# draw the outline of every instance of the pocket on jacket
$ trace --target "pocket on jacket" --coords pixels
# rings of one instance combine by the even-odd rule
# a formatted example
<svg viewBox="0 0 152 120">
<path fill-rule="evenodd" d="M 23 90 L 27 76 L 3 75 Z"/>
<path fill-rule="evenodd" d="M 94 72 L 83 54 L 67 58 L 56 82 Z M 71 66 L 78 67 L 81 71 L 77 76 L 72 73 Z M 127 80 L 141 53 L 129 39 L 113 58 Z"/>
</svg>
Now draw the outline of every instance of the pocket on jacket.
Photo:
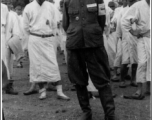
<svg viewBox="0 0 152 120">
<path fill-rule="evenodd" d="M 93 13 L 97 13 L 97 7 L 89 7 L 91 8 L 87 8 L 88 12 Z"/>
<path fill-rule="evenodd" d="M 79 10 L 75 10 L 69 9 L 68 12 L 69 15 L 78 15 L 79 14 Z"/>
</svg>

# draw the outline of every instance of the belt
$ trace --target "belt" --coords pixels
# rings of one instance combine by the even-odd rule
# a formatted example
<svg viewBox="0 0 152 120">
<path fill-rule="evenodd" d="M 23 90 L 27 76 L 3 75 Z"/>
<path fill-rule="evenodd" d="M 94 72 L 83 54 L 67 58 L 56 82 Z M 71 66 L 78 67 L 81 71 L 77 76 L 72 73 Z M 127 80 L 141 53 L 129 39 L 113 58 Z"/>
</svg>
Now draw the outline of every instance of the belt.
<svg viewBox="0 0 152 120">
<path fill-rule="evenodd" d="M 150 38 L 150 31 L 147 32 L 142 35 L 144 37 Z"/>
<path fill-rule="evenodd" d="M 150 38 L 150 31 L 149 31 L 145 33 L 140 35 L 139 38 L 141 38 L 145 37 Z"/>
<path fill-rule="evenodd" d="M 43 38 L 55 36 L 53 34 L 47 35 L 42 35 L 34 33 L 30 33 L 31 35 L 41 37 Z"/>
</svg>

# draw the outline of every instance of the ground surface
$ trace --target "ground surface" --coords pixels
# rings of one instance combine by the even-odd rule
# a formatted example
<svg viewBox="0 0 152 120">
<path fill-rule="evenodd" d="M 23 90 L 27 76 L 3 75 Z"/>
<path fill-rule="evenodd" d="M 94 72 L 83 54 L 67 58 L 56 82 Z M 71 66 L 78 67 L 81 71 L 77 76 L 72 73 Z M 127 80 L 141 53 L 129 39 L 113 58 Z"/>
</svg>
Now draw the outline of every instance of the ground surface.
<svg viewBox="0 0 152 120">
<path fill-rule="evenodd" d="M 8 95 L 4 93 L 3 94 L 3 107 L 6 120 L 75 120 L 80 116 L 82 112 L 78 104 L 77 98 L 75 92 L 70 90 L 71 89 L 71 85 L 68 79 L 67 74 L 64 74 L 67 72 L 66 67 L 66 65 L 62 65 L 63 59 L 63 55 L 58 55 L 58 60 L 60 68 L 63 84 L 65 94 L 69 96 L 72 99 L 69 101 L 58 100 L 56 97 L 56 92 L 52 91 L 48 92 L 48 94 L 47 99 L 46 99 L 42 101 L 38 100 L 39 94 L 32 95 L 28 96 L 24 96 L 23 93 L 24 92 L 29 89 L 30 85 L 28 75 L 29 67 L 29 63 L 27 59 L 23 63 L 24 68 L 14 68 L 14 77 L 12 77 L 16 80 L 14 83 L 14 87 L 19 93 L 20 94 L 16 96 Z M 150 120 L 150 97 L 148 96 L 143 100 L 142 101 L 134 100 L 127 100 L 122 98 L 123 94 L 131 94 L 136 91 L 136 88 L 130 87 L 129 85 L 124 89 L 120 89 L 118 83 L 114 83 L 112 84 L 113 92 L 117 94 L 117 97 L 113 100 L 115 100 L 116 110 L 116 114 L 119 118 L 121 120 Z M 99 99 L 92 99 L 91 98 L 90 103 L 92 107 L 93 115 L 93 120 L 104 120 L 104 114 Z"/>
</svg>

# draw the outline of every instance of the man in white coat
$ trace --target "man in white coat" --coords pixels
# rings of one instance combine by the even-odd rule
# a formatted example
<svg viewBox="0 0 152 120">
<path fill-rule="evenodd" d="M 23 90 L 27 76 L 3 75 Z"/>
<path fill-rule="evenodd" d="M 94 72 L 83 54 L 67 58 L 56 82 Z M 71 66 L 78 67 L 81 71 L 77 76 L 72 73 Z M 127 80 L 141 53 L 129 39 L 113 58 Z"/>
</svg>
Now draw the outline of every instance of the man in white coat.
<svg viewBox="0 0 152 120">
<path fill-rule="evenodd" d="M 114 62 L 114 75 L 111 80 L 114 82 L 118 82 L 120 78 L 119 77 L 118 68 L 121 68 L 122 54 L 122 41 L 121 43 L 122 39 L 122 35 L 121 24 L 121 19 L 123 15 L 126 11 L 128 8 L 127 0 L 123 0 L 123 7 L 120 7 L 119 12 L 118 16 L 117 14 L 117 19 L 115 20 L 114 18 L 114 20 L 116 23 L 116 35 L 117 41 L 116 50 L 116 54 Z"/>
<path fill-rule="evenodd" d="M 115 3 L 113 2 L 109 2 L 108 4 L 107 13 L 106 20 L 107 18 L 106 22 L 107 20 L 107 29 L 106 33 L 107 41 L 107 49 L 108 57 L 111 70 L 112 68 L 113 70 L 113 66 L 115 55 L 116 50 L 115 52 L 116 42 L 116 37 L 114 32 L 111 32 L 111 19 L 113 18 L 115 9 Z"/>
<path fill-rule="evenodd" d="M 17 61 L 18 63 L 21 59 L 21 57 L 22 59 L 24 55 L 22 50 L 20 38 L 21 30 L 20 32 L 19 22 L 17 14 L 13 11 L 9 9 L 8 19 L 7 21 L 6 36 L 6 43 L 7 47 L 6 56 L 7 65 L 6 65 L 8 69 L 9 73 L 8 72 L 9 78 L 10 79 L 11 79 L 13 72 L 13 54 L 14 54 Z"/>
<path fill-rule="evenodd" d="M 23 11 L 24 6 L 23 6 L 19 4 L 17 4 L 15 8 L 15 12 L 17 13 L 19 22 L 19 26 L 21 31 L 21 37 L 20 35 L 22 48 L 23 51 L 27 50 L 27 45 L 28 41 L 25 37 L 27 36 L 24 35 L 23 24 L 23 13 L 22 15 Z"/>
<path fill-rule="evenodd" d="M 6 5 L 1 3 L 2 16 L 1 19 L 1 32 L 2 48 L 2 73 L 3 71 L 2 75 L 4 79 L 3 80 L 3 89 L 6 93 L 7 94 L 17 95 L 18 94 L 15 90 L 14 92 L 13 86 L 13 82 L 14 81 L 10 80 L 10 75 L 7 74 L 9 74 L 9 70 L 7 64 L 7 58 L 6 60 L 7 53 L 6 55 L 7 51 L 7 48 L 6 43 L 7 45 L 6 37 L 7 25 L 8 27 L 7 21 L 9 12 L 7 7 Z"/>
<path fill-rule="evenodd" d="M 25 57 L 25 53 L 24 53 L 27 49 L 28 38 L 24 35 L 23 26 L 23 16 L 22 15 L 23 5 L 19 3 L 17 3 L 15 9 L 16 14 L 17 12 L 17 17 L 19 22 L 20 34 L 21 32 L 20 37 L 20 41 L 17 41 L 21 43 L 19 44 L 21 52 L 23 57 Z M 22 68 L 23 67 L 21 59 L 19 62 L 18 60 L 17 66 L 18 68 Z"/>
<path fill-rule="evenodd" d="M 132 69 L 131 72 L 132 70 L 131 76 L 132 76 L 130 85 L 136 87 L 137 87 L 136 83 L 135 80 L 136 82 L 136 78 L 137 62 L 137 49 L 136 51 L 137 45 L 137 37 L 133 36 L 128 30 L 128 27 L 126 26 L 126 22 L 123 20 L 129 15 L 127 14 L 126 13 L 129 9 L 136 1 L 137 0 L 128 0 L 129 8 L 128 8 L 123 16 L 122 15 L 121 21 L 122 37 L 122 57 L 121 74 L 121 82 L 119 86 L 121 88 L 125 88 L 126 86 L 125 78 L 128 72 L 128 65 L 130 64 Z"/>
<path fill-rule="evenodd" d="M 150 78 L 151 73 L 150 68 L 150 56 L 151 58 L 150 50 L 151 52 L 150 43 L 150 0 L 143 0 L 141 1 L 136 3 L 132 6 L 131 7 L 127 13 L 126 12 L 126 16 L 124 19 L 125 24 L 128 29 L 132 35 L 138 37 L 137 47 L 138 63 L 137 73 L 136 78 L 137 78 L 136 81 L 138 84 L 138 90 L 130 97 L 133 99 L 138 99 L 140 100 L 144 98 L 144 94 L 143 83 L 145 83 L 149 81 L 151 81 L 151 76 Z M 134 22 L 136 26 L 133 29 L 131 26 Z"/>
<path fill-rule="evenodd" d="M 67 36 L 66 33 L 63 28 L 62 25 L 63 12 L 63 8 L 64 0 L 61 0 L 59 4 L 60 4 L 60 18 L 59 31 L 60 31 L 59 34 L 61 40 L 60 44 L 61 50 L 62 51 L 64 52 L 65 62 L 67 65 L 67 56 L 66 43 Z M 63 62 L 63 64 L 64 64 L 64 63 Z"/>
<path fill-rule="evenodd" d="M 5 66 L 6 64 L 6 28 L 7 22 L 8 12 L 9 14 L 8 8 L 5 4 L 1 3 L 1 10 L 2 10 L 1 14 L 2 12 L 1 17 L 1 33 L 2 47 L 2 61 L 3 59 Z"/>
<path fill-rule="evenodd" d="M 60 83 L 61 78 L 55 52 L 53 44 L 53 40 L 55 40 L 51 38 L 56 34 L 57 22 L 56 23 L 55 9 L 52 3 L 49 2 L 44 0 L 34 0 L 34 1 L 28 4 L 25 8 L 23 14 L 24 28 L 26 32 L 29 36 L 28 48 L 29 52 L 30 66 L 30 82 L 34 83 L 38 83 L 40 90 L 40 95 L 39 99 L 41 100 L 46 98 L 46 91 L 45 84 L 48 82 L 56 82 L 57 94 L 59 99 L 64 99 L 69 100 L 69 96 L 68 98 L 62 91 L 62 86 Z M 28 91 L 31 92 L 33 91 Z"/>
</svg>

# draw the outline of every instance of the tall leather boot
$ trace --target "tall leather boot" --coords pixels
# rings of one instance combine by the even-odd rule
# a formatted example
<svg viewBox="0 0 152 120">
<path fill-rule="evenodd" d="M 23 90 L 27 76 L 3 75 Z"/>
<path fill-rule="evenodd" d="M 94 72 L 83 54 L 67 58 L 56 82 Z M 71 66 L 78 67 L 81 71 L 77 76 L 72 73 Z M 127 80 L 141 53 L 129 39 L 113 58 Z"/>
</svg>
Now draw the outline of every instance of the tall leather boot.
<svg viewBox="0 0 152 120">
<path fill-rule="evenodd" d="M 90 105 L 89 100 L 87 88 L 88 87 L 84 86 L 76 85 L 75 88 L 76 86 L 77 95 L 80 106 L 83 112 L 83 114 L 76 120 L 92 120 L 92 114 Z"/>
<path fill-rule="evenodd" d="M 13 86 L 13 82 L 9 82 L 5 87 L 5 90 L 6 94 L 17 95 L 18 95 L 18 92 L 14 91 Z"/>
<path fill-rule="evenodd" d="M 99 89 L 99 95 L 101 102 L 102 105 L 104 110 L 105 116 L 105 120 L 116 120 L 115 115 L 115 106 L 112 94 L 111 88 L 109 84 L 107 85 L 101 89 Z"/>
</svg>

